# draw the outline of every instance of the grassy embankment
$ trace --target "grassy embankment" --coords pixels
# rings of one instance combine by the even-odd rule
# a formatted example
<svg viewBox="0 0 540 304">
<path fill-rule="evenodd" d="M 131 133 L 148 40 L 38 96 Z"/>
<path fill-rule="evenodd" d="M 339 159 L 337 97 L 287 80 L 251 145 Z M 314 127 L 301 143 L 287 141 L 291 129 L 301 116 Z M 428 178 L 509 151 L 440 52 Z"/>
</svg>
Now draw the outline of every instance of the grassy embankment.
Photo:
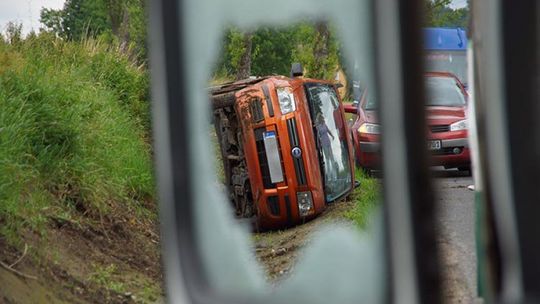
<svg viewBox="0 0 540 304">
<path fill-rule="evenodd" d="M 108 301 L 119 294 L 132 293 L 148 301 L 161 295 L 157 223 L 149 133 L 148 80 L 145 69 L 133 65 L 126 56 L 99 41 L 66 42 L 45 34 L 12 43 L 0 42 L 0 255 L 5 263 L 13 262 L 28 244 L 28 256 L 15 268 L 21 268 L 42 280 L 55 282 L 78 297 L 90 301 Z M 0 278 L 6 279 L 8 275 L 0 272 Z M 70 299 L 69 294 L 59 298 Z"/>
<path fill-rule="evenodd" d="M 354 207 L 345 213 L 345 217 L 351 220 L 361 229 L 365 229 L 370 222 L 375 208 L 378 204 L 380 199 L 380 192 L 381 190 L 380 181 L 368 175 L 359 169 L 355 169 L 356 180 L 360 182 L 360 187 L 356 188 L 353 192 L 351 199 L 354 203 Z"/>
</svg>

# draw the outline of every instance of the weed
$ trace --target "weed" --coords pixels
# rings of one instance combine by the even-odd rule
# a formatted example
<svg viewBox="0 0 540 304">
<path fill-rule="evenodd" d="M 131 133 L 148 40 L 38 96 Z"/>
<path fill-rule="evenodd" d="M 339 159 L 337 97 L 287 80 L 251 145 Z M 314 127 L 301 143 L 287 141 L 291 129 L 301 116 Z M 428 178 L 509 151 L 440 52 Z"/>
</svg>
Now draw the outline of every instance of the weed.
<svg viewBox="0 0 540 304">
<path fill-rule="evenodd" d="M 155 284 L 151 283 L 147 283 L 139 292 L 139 297 L 146 301 L 144 302 L 155 302 L 162 297 L 162 292 Z"/>
<path fill-rule="evenodd" d="M 95 271 L 89 275 L 88 281 L 93 283 L 101 287 L 104 287 L 109 290 L 113 291 L 117 293 L 122 293 L 125 291 L 125 287 L 123 283 L 114 280 L 114 276 L 117 271 L 116 265 L 112 264 L 105 266 L 94 265 Z"/>
<path fill-rule="evenodd" d="M 369 176 L 359 169 L 356 169 L 356 179 L 360 182 L 360 186 L 353 191 L 352 199 L 355 203 L 355 207 L 345 214 L 345 217 L 353 221 L 360 229 L 365 229 L 369 222 L 372 212 L 377 205 L 380 198 L 380 184 L 378 180 Z"/>
</svg>

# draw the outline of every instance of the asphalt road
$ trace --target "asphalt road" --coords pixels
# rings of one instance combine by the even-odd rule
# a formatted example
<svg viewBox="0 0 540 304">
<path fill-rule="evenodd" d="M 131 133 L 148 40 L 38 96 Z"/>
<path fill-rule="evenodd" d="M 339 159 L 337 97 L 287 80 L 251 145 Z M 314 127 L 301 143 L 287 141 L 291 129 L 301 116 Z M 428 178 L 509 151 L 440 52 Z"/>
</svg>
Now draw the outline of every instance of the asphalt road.
<svg viewBox="0 0 540 304">
<path fill-rule="evenodd" d="M 438 242 L 444 268 L 443 278 L 445 303 L 475 303 L 476 287 L 476 266 L 475 243 L 474 212 L 474 192 L 466 188 L 473 183 L 472 178 L 457 171 L 437 171 L 434 185 L 436 191 L 438 207 L 437 220 L 440 236 Z"/>
<path fill-rule="evenodd" d="M 476 298 L 476 268 L 474 214 L 474 192 L 466 188 L 473 183 L 472 178 L 458 171 L 435 170 L 434 175 L 434 186 L 437 197 L 437 217 L 440 255 L 443 266 L 443 294 L 445 303 L 480 303 Z M 334 204 L 320 217 L 308 223 L 279 232 L 258 233 L 254 239 L 256 256 L 265 268 L 269 279 L 277 282 L 282 276 L 291 272 L 298 253 L 298 249 L 304 246 L 309 235 L 321 224 L 337 218 L 343 218 L 343 213 L 353 207 L 352 202 L 343 202 L 339 204 Z"/>
</svg>

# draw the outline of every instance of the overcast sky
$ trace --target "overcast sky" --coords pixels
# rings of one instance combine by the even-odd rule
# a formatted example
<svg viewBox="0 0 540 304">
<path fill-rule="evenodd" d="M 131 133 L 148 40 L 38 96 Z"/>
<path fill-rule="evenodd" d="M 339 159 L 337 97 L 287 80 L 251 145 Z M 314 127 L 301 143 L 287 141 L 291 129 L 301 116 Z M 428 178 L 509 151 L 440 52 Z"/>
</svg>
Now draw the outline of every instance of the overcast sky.
<svg viewBox="0 0 540 304">
<path fill-rule="evenodd" d="M 57 9 L 63 7 L 65 0 L 0 0 L 0 32 L 4 30 L 6 25 L 9 21 L 13 21 L 23 24 L 23 31 L 25 34 L 31 31 L 31 29 L 38 31 L 41 25 L 39 21 L 40 10 L 44 7 Z M 451 6 L 453 8 L 457 8 L 466 6 L 468 0 L 453 0 Z"/>
<path fill-rule="evenodd" d="M 2 32 L 9 21 L 12 21 L 23 24 L 23 31 L 25 34 L 31 31 L 32 28 L 37 31 L 41 26 L 39 22 L 40 10 L 44 7 L 57 9 L 63 7 L 65 0 L 0 0 L 0 28 Z"/>
<path fill-rule="evenodd" d="M 453 0 L 451 4 L 450 5 L 451 8 L 455 9 L 457 8 L 461 8 L 467 6 L 467 0 Z"/>
</svg>

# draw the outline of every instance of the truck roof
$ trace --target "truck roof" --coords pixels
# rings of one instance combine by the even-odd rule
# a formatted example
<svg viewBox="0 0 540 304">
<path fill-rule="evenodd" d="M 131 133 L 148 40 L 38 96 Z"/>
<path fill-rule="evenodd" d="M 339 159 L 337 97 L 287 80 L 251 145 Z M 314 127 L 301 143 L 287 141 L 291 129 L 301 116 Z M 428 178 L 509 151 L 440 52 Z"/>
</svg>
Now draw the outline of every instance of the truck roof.
<svg viewBox="0 0 540 304">
<path fill-rule="evenodd" d="M 331 81 L 308 78 L 291 78 L 279 75 L 272 75 L 274 76 L 254 77 L 248 78 L 211 87 L 208 89 L 212 102 L 213 108 L 219 108 L 232 105 L 235 101 L 235 94 L 239 91 L 266 80 L 277 82 L 296 82 L 300 81 L 305 83 L 310 82 L 325 83 L 331 85 L 337 85 Z"/>
<path fill-rule="evenodd" d="M 208 92 L 212 95 L 218 95 L 237 91 L 262 81 L 271 77 L 272 76 L 266 76 L 264 77 L 248 78 L 231 82 L 229 82 L 216 86 L 210 87 Z"/>
<path fill-rule="evenodd" d="M 208 90 L 211 96 L 214 96 L 234 92 L 241 90 L 247 87 L 258 83 L 268 79 L 272 79 L 291 82 L 292 81 L 296 81 L 299 79 L 303 82 L 318 82 L 322 83 L 335 84 L 331 81 L 308 78 L 291 78 L 285 76 L 279 75 L 272 75 L 274 76 L 253 77 L 226 83 L 219 85 L 211 87 Z"/>
</svg>

